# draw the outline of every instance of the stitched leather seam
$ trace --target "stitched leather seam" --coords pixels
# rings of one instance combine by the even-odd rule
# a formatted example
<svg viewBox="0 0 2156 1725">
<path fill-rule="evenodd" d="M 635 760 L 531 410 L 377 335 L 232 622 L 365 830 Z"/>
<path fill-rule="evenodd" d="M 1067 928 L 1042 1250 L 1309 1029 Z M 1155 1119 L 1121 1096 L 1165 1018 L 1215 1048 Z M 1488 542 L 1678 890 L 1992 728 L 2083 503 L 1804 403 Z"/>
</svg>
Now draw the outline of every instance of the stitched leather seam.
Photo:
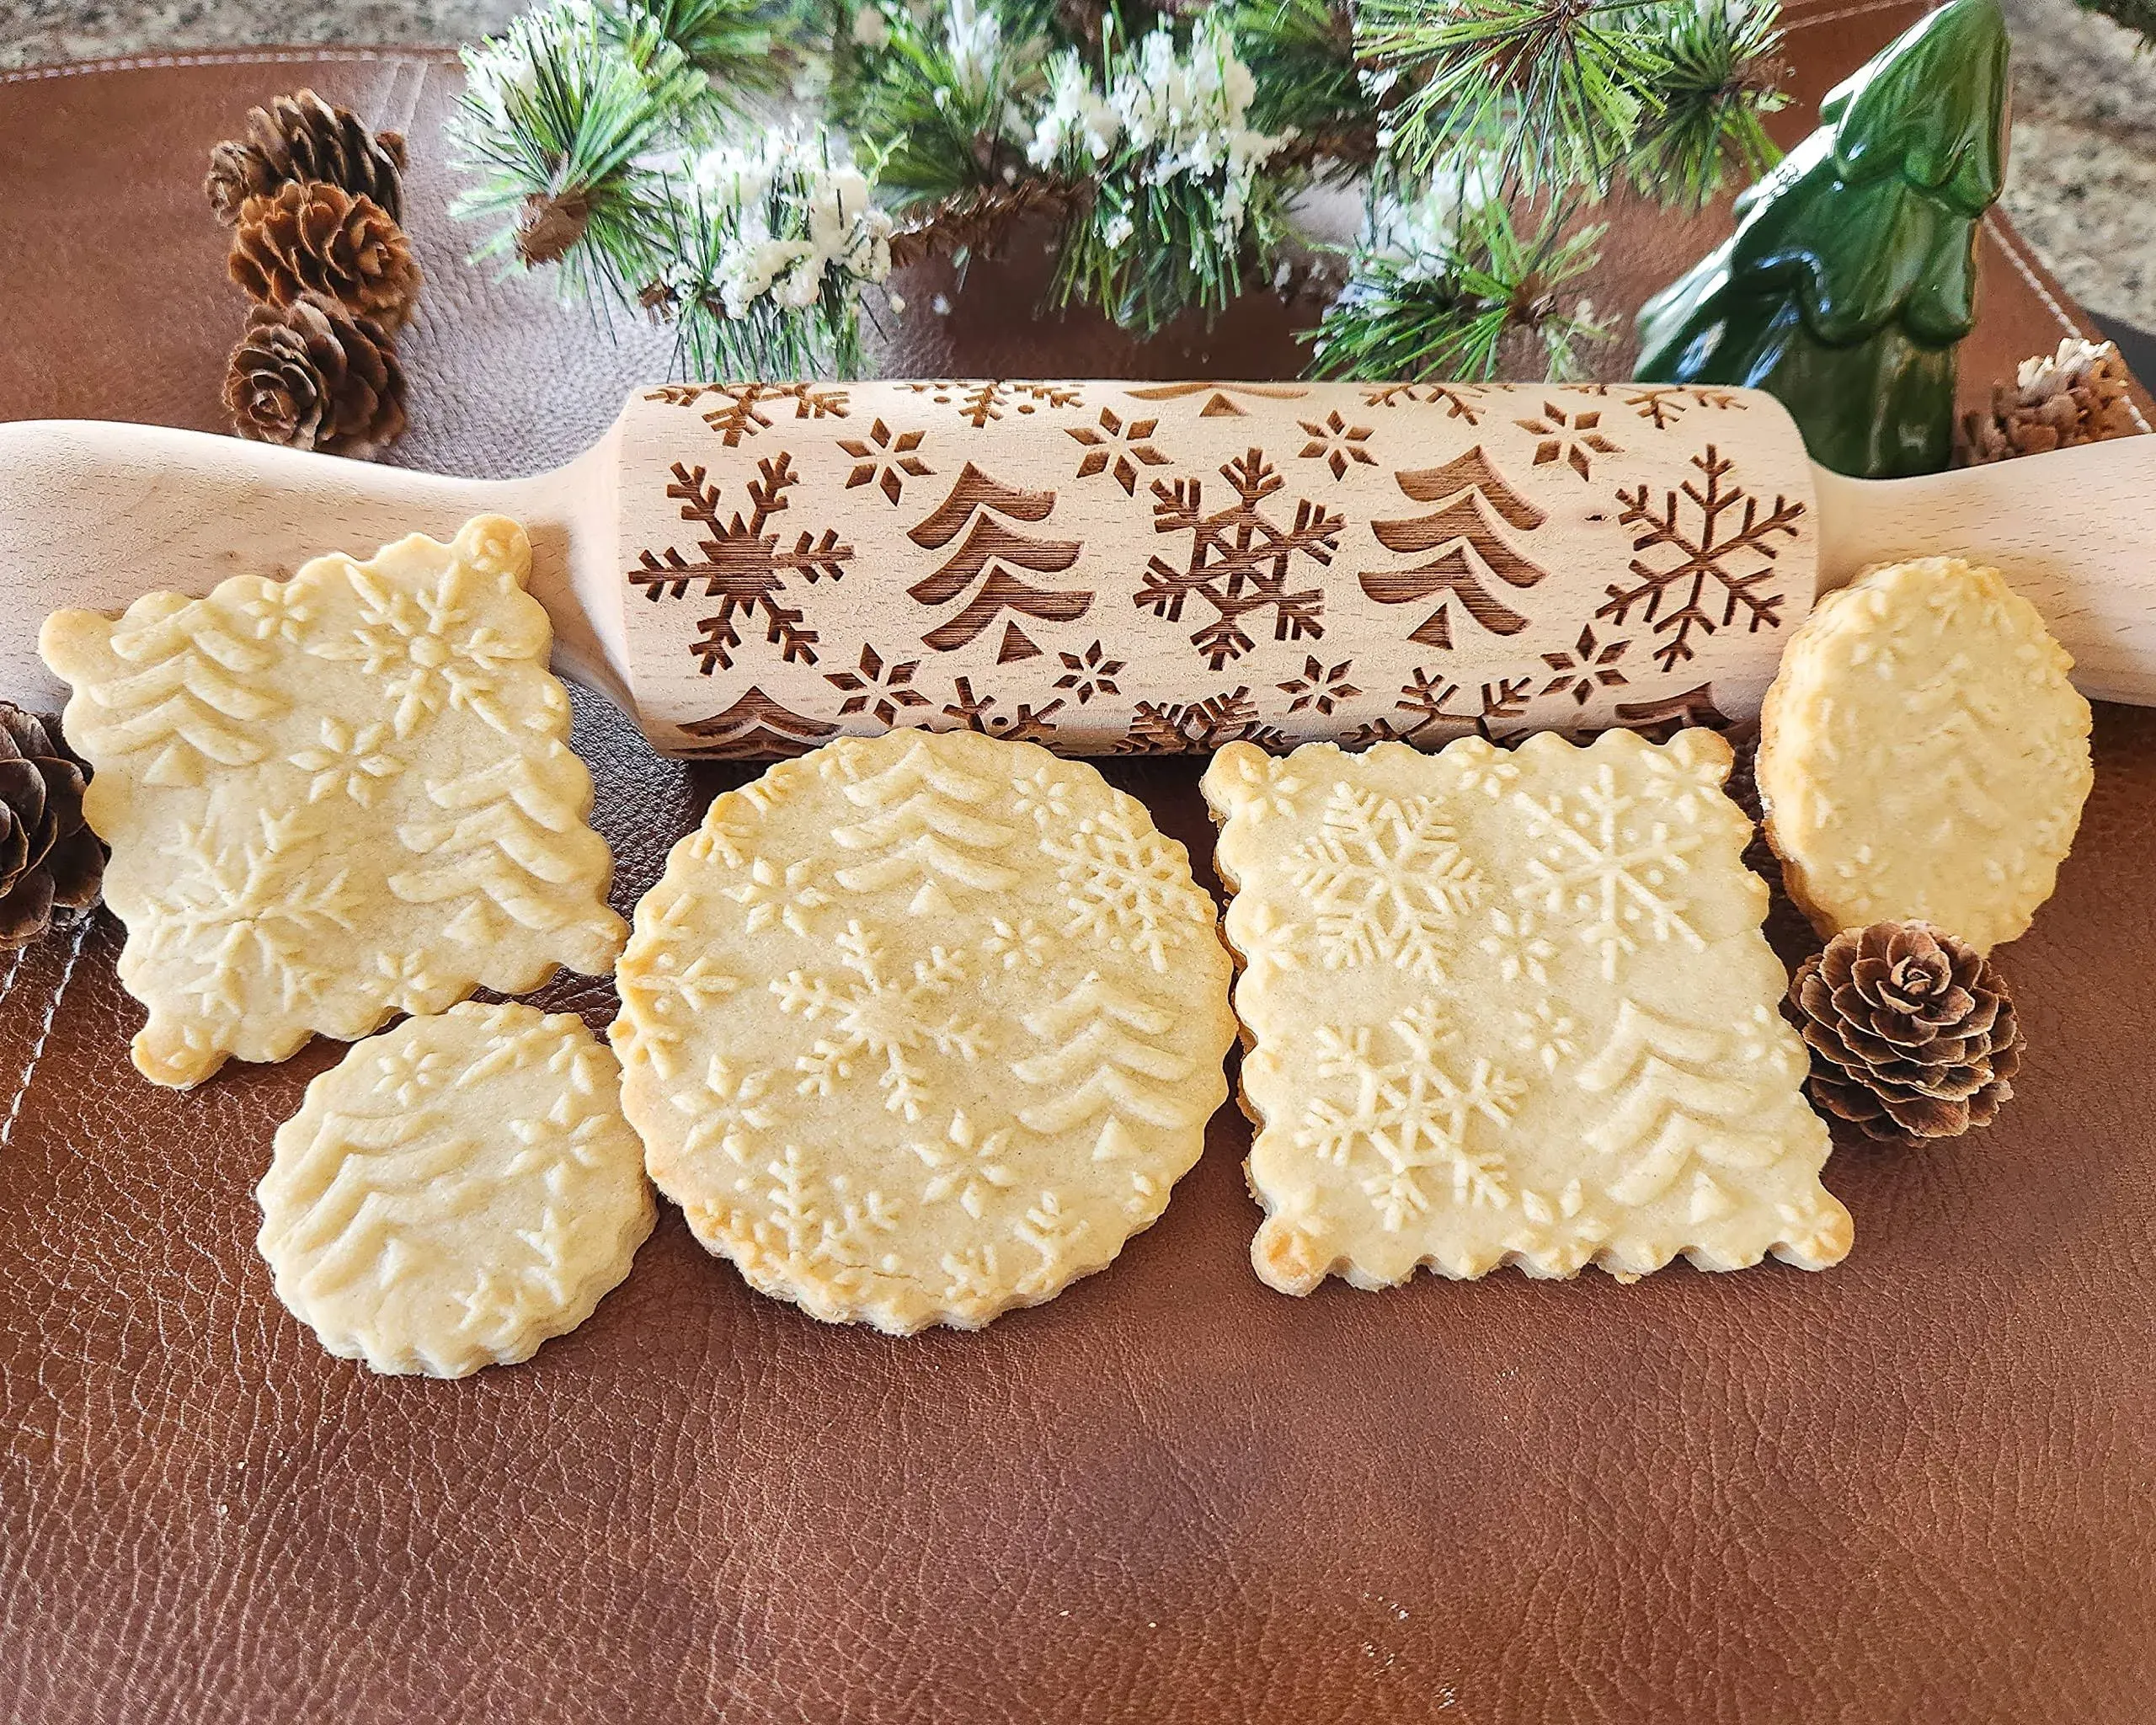
<svg viewBox="0 0 2156 1725">
<path fill-rule="evenodd" d="M 1790 35 L 1806 29 L 1843 21 L 1881 11 L 1897 9 L 1909 3 L 1909 0 L 1862 0 L 1862 3 L 1829 12 L 1804 17 L 1789 24 L 1784 34 Z"/>
<path fill-rule="evenodd" d="M 63 999 L 82 953 L 93 918 L 85 916 L 77 922 L 70 950 L 44 1016 L 24 1071 L 13 1087 L 12 1098 L 4 1120 L 0 1120 L 0 1151 L 6 1149 L 29 1089 L 32 1077 L 42 1057 Z"/>
<path fill-rule="evenodd" d="M 11 994 L 24 960 L 26 948 L 17 949 L 13 955 L 13 962 L 9 966 L 4 980 L 0 980 L 0 1005 L 3 1005 Z"/>
<path fill-rule="evenodd" d="M 421 46 L 355 48 L 326 45 L 318 48 L 212 50 L 116 56 L 0 71 L 0 85 L 56 79 L 107 72 L 221 66 L 310 63 L 375 63 L 426 65 L 456 61 L 456 51 Z"/>
</svg>

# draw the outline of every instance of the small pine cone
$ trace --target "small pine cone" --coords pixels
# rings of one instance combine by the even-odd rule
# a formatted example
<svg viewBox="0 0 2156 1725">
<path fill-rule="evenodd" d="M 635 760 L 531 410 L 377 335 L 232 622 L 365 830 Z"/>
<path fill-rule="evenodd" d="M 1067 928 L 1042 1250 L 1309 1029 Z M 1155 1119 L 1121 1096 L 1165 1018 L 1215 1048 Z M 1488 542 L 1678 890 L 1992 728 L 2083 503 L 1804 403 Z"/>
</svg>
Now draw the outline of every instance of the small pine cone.
<svg viewBox="0 0 2156 1725">
<path fill-rule="evenodd" d="M 1989 412 L 1963 415 L 1961 456 L 1963 465 L 1977 465 L 2131 435 L 2136 431 L 2127 393 L 2128 376 L 2114 344 L 2063 339 L 2055 355 L 2035 356 L 2020 362 L 2014 387 L 1994 385 Z"/>
<path fill-rule="evenodd" d="M 399 435 L 405 427 L 404 382 L 388 334 L 374 320 L 352 316 L 334 301 L 308 293 L 286 307 L 259 304 L 250 308 L 244 334 L 231 356 L 224 392 L 225 404 L 241 437 L 347 457 L 368 457 Z"/>
<path fill-rule="evenodd" d="M 0 951 L 17 951 L 46 932 L 56 911 L 86 911 L 98 901 L 104 860 L 104 851 L 83 820 L 83 799 L 88 769 L 65 743 L 57 718 L 44 718 L 0 700 Z"/>
<path fill-rule="evenodd" d="M 302 89 L 248 112 L 247 136 L 222 142 L 213 148 L 205 190 L 219 220 L 228 227 L 237 224 L 247 198 L 271 194 L 286 183 L 318 181 L 334 184 L 353 195 L 371 198 L 393 221 L 403 221 L 401 177 L 405 163 L 404 139 L 398 131 L 371 132 L 354 112 L 326 101 L 311 89 Z"/>
<path fill-rule="evenodd" d="M 2006 984 L 1989 960 L 1945 932 L 1922 922 L 1883 922 L 1838 934 L 1799 970 L 1788 994 L 1801 1035 L 1812 1052 L 1812 1093 L 1818 1105 L 1875 1138 L 1953 1136 L 1991 1122 L 2011 1090 L 2024 1046 Z"/>
<path fill-rule="evenodd" d="M 253 297 L 269 305 L 289 306 L 309 291 L 320 293 L 392 331 L 408 319 L 422 280 L 403 230 L 367 195 L 355 196 L 327 182 L 288 183 L 270 195 L 250 197 L 243 204 L 229 260 L 231 278 Z"/>
</svg>

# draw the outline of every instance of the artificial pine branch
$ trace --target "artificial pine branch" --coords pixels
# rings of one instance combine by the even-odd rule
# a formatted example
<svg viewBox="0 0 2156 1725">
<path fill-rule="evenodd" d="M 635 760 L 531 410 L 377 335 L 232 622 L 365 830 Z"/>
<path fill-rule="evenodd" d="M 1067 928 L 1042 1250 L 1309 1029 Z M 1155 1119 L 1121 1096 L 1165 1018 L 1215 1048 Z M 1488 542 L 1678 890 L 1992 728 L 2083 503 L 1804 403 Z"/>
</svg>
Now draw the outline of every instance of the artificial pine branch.
<svg viewBox="0 0 2156 1725">
<path fill-rule="evenodd" d="M 1451 233 L 1422 213 L 1423 245 L 1382 228 L 1366 233 L 1352 256 L 1350 280 L 1312 336 L 1313 375 L 1375 381 L 1436 377 L 1489 378 L 1522 357 L 1521 349 L 1536 350 L 1553 379 L 1575 371 L 1577 344 L 1607 336 L 1584 299 L 1566 300 L 1561 291 L 1593 267 L 1603 228 L 1576 225 L 1575 211 L 1561 206 L 1545 210 L 1529 229 L 1522 230 L 1510 206 L 1493 196 L 1485 202 L 1458 201 Z"/>
<path fill-rule="evenodd" d="M 889 240 L 894 268 L 909 268 L 932 259 L 991 258 L 999 255 L 1015 230 L 1030 221 L 1065 222 L 1081 211 L 1091 193 L 1086 182 L 1041 177 L 1022 179 L 1008 186 L 998 184 L 953 193 L 931 205 L 914 206 L 896 225 Z"/>
<path fill-rule="evenodd" d="M 1648 107 L 1663 62 L 1652 32 L 1638 22 L 1641 7 L 1604 0 L 1461 0 L 1459 4 L 1432 8 L 1425 0 L 1361 0 L 1355 34 L 1358 52 L 1397 81 L 1398 106 L 1392 118 L 1394 159 L 1404 175 L 1425 178 L 1446 158 L 1468 147 L 1497 152 L 1505 180 L 1530 193 L 1582 186 L 1601 193 L 1623 161 Z"/>
<path fill-rule="evenodd" d="M 446 127 L 453 163 L 478 176 L 478 183 L 456 201 L 454 212 L 500 223 L 478 250 L 526 267 L 561 262 L 572 290 L 622 293 L 625 283 L 648 272 L 666 236 L 664 184 L 641 159 L 688 126 L 707 94 L 707 77 L 646 20 L 564 4 L 543 8 L 514 19 L 504 36 L 463 51 L 467 85 Z"/>
<path fill-rule="evenodd" d="M 1252 73 L 1257 88 L 1249 114 L 1251 124 L 1263 132 L 1291 135 L 1269 167 L 1319 168 L 1338 178 L 1369 166 L 1377 156 L 1378 101 L 1357 61 L 1353 18 L 1348 0 L 1225 0 L 1223 7 L 1239 57 Z"/>
<path fill-rule="evenodd" d="M 1632 147 L 1627 170 L 1635 189 L 1667 206 L 1698 209 L 1719 190 L 1732 169 L 1751 179 L 1771 167 L 1780 156 L 1759 117 L 1786 102 L 1778 86 L 1788 71 L 1780 55 L 1782 40 L 1777 8 L 1730 4 L 1700 5 L 1694 0 L 1664 0 L 1646 9 L 1660 41 L 1663 64 L 1653 80 L 1653 96 Z"/>
<path fill-rule="evenodd" d="M 901 203 L 942 199 L 969 187 L 1012 183 L 1024 167 L 1033 109 L 1044 87 L 1046 12 L 1029 0 L 946 0 L 919 16 L 901 0 L 867 0 L 852 16 L 835 59 L 832 98 L 835 119 L 851 136 L 870 142 L 879 184 L 897 194 Z"/>
</svg>

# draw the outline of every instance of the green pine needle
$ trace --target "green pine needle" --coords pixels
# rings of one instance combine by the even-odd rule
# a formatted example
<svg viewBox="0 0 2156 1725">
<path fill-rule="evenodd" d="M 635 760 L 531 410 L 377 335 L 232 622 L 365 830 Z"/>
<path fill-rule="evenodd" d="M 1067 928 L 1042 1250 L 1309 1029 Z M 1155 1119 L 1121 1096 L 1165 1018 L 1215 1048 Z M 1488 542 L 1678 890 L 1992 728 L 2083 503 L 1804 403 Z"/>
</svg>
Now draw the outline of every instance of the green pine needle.
<svg viewBox="0 0 2156 1725">
<path fill-rule="evenodd" d="M 639 158 L 669 144 L 689 123 L 706 96 L 706 76 L 645 22 L 630 20 L 624 30 L 605 29 L 590 11 L 560 3 L 517 18 L 503 37 L 463 51 L 468 83 L 446 127 L 452 163 L 477 176 L 478 183 L 455 202 L 453 213 L 499 223 L 474 255 L 503 259 L 512 266 L 561 261 L 565 291 L 626 298 L 664 249 L 667 215 L 663 181 Z"/>
<path fill-rule="evenodd" d="M 1504 179 L 1530 193 L 1579 186 L 1604 190 L 1629 149 L 1663 63 L 1652 34 L 1636 24 L 1637 6 L 1601 0 L 1467 0 L 1436 8 L 1422 0 L 1363 0 L 1356 37 L 1360 55 L 1396 76 L 1404 92 L 1392 122 L 1394 158 L 1404 174 L 1425 178 L 1446 158 L 1469 147 L 1497 147 Z"/>
<path fill-rule="evenodd" d="M 1777 8 L 1732 3 L 1700 6 L 1695 0 L 1669 0 L 1641 9 L 1641 25 L 1661 42 L 1664 65 L 1654 81 L 1654 102 L 1641 125 L 1627 165 L 1634 188 L 1668 206 L 1696 209 L 1706 203 L 1733 172 L 1754 179 L 1779 159 L 1780 152 L 1769 138 L 1759 115 L 1780 108 L 1786 99 L 1774 86 L 1782 40 Z"/>
<path fill-rule="evenodd" d="M 1312 334 L 1312 376 L 1373 381 L 1437 378 L 1488 379 L 1518 364 L 1520 349 L 1539 349 L 1548 377 L 1556 381 L 1577 373 L 1580 345 L 1608 337 L 1583 299 L 1565 305 L 1558 291 L 1589 272 L 1598 260 L 1603 227 L 1575 227 L 1567 209 L 1548 210 L 1532 229 L 1523 232 L 1507 204 L 1495 200 L 1465 213 L 1458 238 L 1436 273 L 1428 259 L 1410 259 L 1357 248 L 1348 283 Z"/>
<path fill-rule="evenodd" d="M 1296 133 L 1289 146 L 1299 157 L 1328 163 L 1328 177 L 1339 178 L 1367 164 L 1376 147 L 1377 103 L 1356 60 L 1353 17 L 1347 0 L 1223 0 L 1238 56 L 1254 74 L 1258 89 L 1250 113 L 1251 124 L 1266 133 Z"/>
<path fill-rule="evenodd" d="M 1038 9 L 1027 4 L 942 3 L 920 20 L 901 0 L 870 0 L 856 17 L 878 19 L 884 40 L 863 43 L 858 23 L 850 24 L 836 56 L 833 88 L 834 115 L 846 131 L 873 150 L 879 184 L 895 195 L 900 206 L 932 202 L 973 187 L 1005 183 L 1024 169 L 1029 111 L 1043 89 L 1046 45 L 1038 29 Z"/>
</svg>

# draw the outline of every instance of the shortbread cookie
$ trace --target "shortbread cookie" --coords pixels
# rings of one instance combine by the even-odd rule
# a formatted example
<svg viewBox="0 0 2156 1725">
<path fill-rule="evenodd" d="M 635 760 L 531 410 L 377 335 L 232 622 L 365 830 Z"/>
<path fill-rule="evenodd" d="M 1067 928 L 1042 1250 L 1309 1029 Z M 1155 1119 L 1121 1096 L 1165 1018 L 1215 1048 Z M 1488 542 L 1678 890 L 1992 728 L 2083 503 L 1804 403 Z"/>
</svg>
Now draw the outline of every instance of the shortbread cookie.
<svg viewBox="0 0 2156 1725">
<path fill-rule="evenodd" d="M 1829 1134 L 1802 1098 L 1806 1049 L 1777 1012 L 1788 978 L 1760 932 L 1769 891 L 1741 862 L 1750 823 L 1721 792 L 1732 756 L 1719 736 L 1689 729 L 1659 748 L 1625 730 L 1581 748 L 1545 733 L 1509 754 L 1470 738 L 1429 757 L 1394 743 L 1356 756 L 1317 744 L 1278 760 L 1240 743 L 1218 755 L 1203 784 L 1222 830 L 1215 861 L 1234 892 L 1225 929 L 1243 964 L 1235 1005 L 1252 1045 L 1242 1065 L 1242 1102 L 1258 1129 L 1246 1172 L 1266 1215 L 1251 1254 L 1261 1279 L 1287 1293 L 1308 1294 L 1329 1274 L 1367 1288 L 1400 1282 L 1420 1265 L 1465 1279 L 1513 1262 L 1533 1276 L 1571 1276 L 1592 1262 L 1629 1280 L 1683 1254 L 1703 1269 L 1740 1268 L 1769 1252 L 1809 1269 L 1838 1262 L 1852 1242 L 1849 1215 L 1819 1183 Z"/>
<path fill-rule="evenodd" d="M 490 1363 L 513 1364 L 580 1324 L 627 1273 L 655 1216 L 638 1140 L 621 1114 L 617 1062 L 578 1018 L 515 1005 L 466 1004 L 361 1042 L 308 1087 L 302 1109 L 276 1132 L 273 1162 L 257 1193 L 264 1215 L 258 1242 L 282 1301 L 337 1356 L 361 1359 L 377 1372 L 462 1377 Z"/>
<path fill-rule="evenodd" d="M 1763 711 L 1757 775 L 1769 843 L 1782 860 L 1787 890 L 1823 937 L 1881 921 L 1924 921 L 1953 932 L 1981 953 L 2020 934 L 2053 889 L 2092 783 L 2089 706 L 2068 680 L 2073 662 L 2028 602 L 2013 592 L 1997 571 L 1950 558 L 1931 558 L 1875 569 L 1822 600 L 1790 640 Z"/>
<path fill-rule="evenodd" d="M 1200 1151 L 1205 1123 L 1226 1093 L 1221 1061 L 1234 1033 L 1213 900 L 1193 881 L 1185 852 L 1090 766 L 978 734 L 905 732 L 835 743 L 714 800 L 701 830 L 676 845 L 661 881 L 643 899 L 617 978 L 623 1007 L 611 1032 L 625 1066 L 624 1106 L 646 1144 L 649 1172 L 707 1247 L 735 1261 L 750 1284 L 822 1317 L 907 1334 L 934 1322 L 976 1328 L 1011 1306 L 1040 1302 L 1113 1260 L 1128 1236 L 1153 1223 Z"/>
<path fill-rule="evenodd" d="M 104 894 L 128 930 L 119 975 L 150 1016 L 132 1046 L 136 1065 L 157 1083 L 184 1087 L 208 1077 L 227 1058 L 281 1060 L 317 1032 L 347 1040 L 369 1034 L 398 1012 L 436 1012 L 483 985 L 511 994 L 537 986 L 562 965 L 598 975 L 611 966 L 627 931 L 605 903 L 611 857 L 587 823 L 593 797 L 589 772 L 569 748 L 566 692 L 547 669 L 552 629 L 543 607 L 523 590 L 531 553 L 523 529 L 503 517 L 478 517 L 448 546 L 414 535 L 360 563 L 341 554 L 316 558 L 287 581 L 235 577 L 195 601 L 172 592 L 146 595 L 116 620 L 84 611 L 57 611 L 44 624 L 40 651 L 74 691 L 65 715 L 68 736 L 97 769 L 83 804 L 88 822 L 112 848 Z"/>
</svg>

